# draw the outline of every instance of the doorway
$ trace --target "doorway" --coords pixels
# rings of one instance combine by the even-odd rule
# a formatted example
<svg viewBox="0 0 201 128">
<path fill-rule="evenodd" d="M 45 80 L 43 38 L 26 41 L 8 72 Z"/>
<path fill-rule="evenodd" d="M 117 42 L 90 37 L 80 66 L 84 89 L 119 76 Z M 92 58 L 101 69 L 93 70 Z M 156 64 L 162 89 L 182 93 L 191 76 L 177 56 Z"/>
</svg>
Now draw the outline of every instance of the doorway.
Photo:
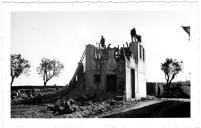
<svg viewBox="0 0 201 128">
<path fill-rule="evenodd" d="M 116 92 L 116 89 L 117 77 L 116 75 L 106 75 L 106 86 L 107 84 L 106 91 L 109 92 Z"/>
<path fill-rule="evenodd" d="M 135 98 L 135 70 L 133 69 L 131 69 L 131 92 L 132 98 Z"/>
</svg>

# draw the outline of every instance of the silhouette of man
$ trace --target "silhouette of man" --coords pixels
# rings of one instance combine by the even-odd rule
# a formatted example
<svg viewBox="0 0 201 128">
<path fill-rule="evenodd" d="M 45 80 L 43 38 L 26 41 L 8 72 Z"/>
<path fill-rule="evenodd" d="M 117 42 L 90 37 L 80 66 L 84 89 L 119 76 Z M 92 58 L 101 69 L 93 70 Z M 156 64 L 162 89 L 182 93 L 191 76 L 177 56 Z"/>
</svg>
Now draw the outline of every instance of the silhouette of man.
<svg viewBox="0 0 201 128">
<path fill-rule="evenodd" d="M 102 48 L 106 47 L 105 46 L 105 40 L 103 36 L 101 36 L 101 38 L 100 43 Z"/>
<path fill-rule="evenodd" d="M 137 41 L 141 42 L 141 35 L 138 35 L 136 34 Z"/>
<path fill-rule="evenodd" d="M 131 39 L 133 43 L 133 38 L 134 38 L 136 42 L 136 30 L 137 29 L 133 28 L 130 33 L 131 35 Z"/>
</svg>

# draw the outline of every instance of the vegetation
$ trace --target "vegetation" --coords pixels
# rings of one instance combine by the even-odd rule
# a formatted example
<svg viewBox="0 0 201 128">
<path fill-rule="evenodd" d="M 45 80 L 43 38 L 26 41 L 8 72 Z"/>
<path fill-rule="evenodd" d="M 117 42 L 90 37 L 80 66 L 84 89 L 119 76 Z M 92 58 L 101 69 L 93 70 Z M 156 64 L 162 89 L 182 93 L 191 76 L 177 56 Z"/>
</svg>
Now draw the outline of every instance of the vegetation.
<svg viewBox="0 0 201 128">
<path fill-rule="evenodd" d="M 11 66 L 10 64 L 11 74 L 10 72 L 11 77 L 11 81 L 10 85 L 12 86 L 14 79 L 19 77 L 21 74 L 25 74 L 26 76 L 29 75 L 28 73 L 30 66 L 29 61 L 21 57 L 21 54 L 13 54 L 12 53 L 10 62 Z"/>
<path fill-rule="evenodd" d="M 182 63 L 184 62 L 175 60 L 169 58 L 168 57 L 164 63 L 161 63 L 161 69 L 164 73 L 165 74 L 166 84 L 168 88 L 171 84 L 172 80 L 176 77 L 178 73 L 182 71 Z"/>
<path fill-rule="evenodd" d="M 60 62 L 57 60 L 53 59 L 53 60 L 45 58 L 44 57 L 41 61 L 40 65 L 39 66 L 38 68 L 37 66 L 37 70 L 38 74 L 42 76 L 44 82 L 44 86 L 46 86 L 47 82 L 54 77 L 58 77 L 61 72 L 61 71 L 64 67 L 64 65 Z"/>
</svg>

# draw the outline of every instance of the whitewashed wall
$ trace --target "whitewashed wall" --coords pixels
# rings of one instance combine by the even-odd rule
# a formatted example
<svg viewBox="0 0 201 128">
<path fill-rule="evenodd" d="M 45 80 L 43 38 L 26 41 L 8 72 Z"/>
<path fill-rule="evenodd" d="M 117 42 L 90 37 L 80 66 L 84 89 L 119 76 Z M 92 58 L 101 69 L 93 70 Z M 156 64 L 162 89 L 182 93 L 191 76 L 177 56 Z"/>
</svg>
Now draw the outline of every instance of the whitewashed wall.
<svg viewBox="0 0 201 128">
<path fill-rule="evenodd" d="M 125 62 L 125 66 L 126 76 L 126 98 L 127 100 L 131 100 L 131 69 L 127 66 L 129 66 L 129 64 L 126 60 Z"/>
<path fill-rule="evenodd" d="M 125 61 L 126 77 L 126 96 L 127 100 L 131 100 L 132 98 L 131 75 L 131 69 L 134 69 L 135 71 L 135 99 L 142 99 L 140 98 L 145 97 L 147 96 L 146 89 L 146 65 L 142 58 L 140 58 L 140 48 L 138 43 L 137 47 L 138 51 L 138 63 L 136 64 L 134 59 L 132 58 L 134 57 L 130 57 L 130 61 L 128 60 Z M 143 56 L 143 51 L 141 55 Z"/>
</svg>

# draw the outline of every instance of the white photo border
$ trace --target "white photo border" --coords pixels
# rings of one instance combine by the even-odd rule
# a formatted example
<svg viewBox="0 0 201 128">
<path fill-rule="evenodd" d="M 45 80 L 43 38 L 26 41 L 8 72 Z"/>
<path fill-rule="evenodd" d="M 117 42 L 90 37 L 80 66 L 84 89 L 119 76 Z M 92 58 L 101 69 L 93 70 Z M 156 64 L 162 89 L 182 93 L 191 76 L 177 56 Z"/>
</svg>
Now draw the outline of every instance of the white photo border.
<svg viewBox="0 0 201 128">
<path fill-rule="evenodd" d="M 114 128 L 118 127 L 122 128 L 133 127 L 160 127 L 175 128 L 180 127 L 184 128 L 191 127 L 195 127 L 195 128 L 200 126 L 200 80 L 199 82 L 200 74 L 200 55 L 199 24 L 199 19 L 198 2 L 194 1 L 186 2 L 150 2 L 129 2 L 125 3 L 99 2 L 95 3 L 87 2 L 81 3 L 83 2 L 61 3 L 57 2 L 43 3 L 38 2 L 26 3 L 20 2 L 18 3 L 6 1 L 3 1 L 2 5 L 1 14 L 1 34 L 2 36 L 1 41 L 2 41 L 1 45 L 2 69 L 1 75 L 2 80 L 1 89 L 1 125 L 4 127 L 19 127 L 25 128 L 48 127 L 69 128 L 74 127 L 78 128 L 93 127 L 101 128 L 103 127 L 110 128 Z M 102 119 L 95 119 L 97 118 L 89 119 L 71 119 L 67 118 L 57 119 L 58 118 L 50 119 L 40 119 L 36 118 L 30 119 L 23 119 L 11 118 L 10 91 L 10 77 L 9 71 L 10 59 L 10 37 L 11 29 L 10 24 L 11 16 L 11 12 L 22 11 L 143 11 L 145 10 L 152 11 L 169 10 L 174 11 L 183 10 L 187 10 L 191 12 L 191 22 L 193 26 L 191 28 L 191 39 L 192 47 L 189 52 L 193 59 L 191 83 L 191 118 L 134 118 Z"/>
</svg>

